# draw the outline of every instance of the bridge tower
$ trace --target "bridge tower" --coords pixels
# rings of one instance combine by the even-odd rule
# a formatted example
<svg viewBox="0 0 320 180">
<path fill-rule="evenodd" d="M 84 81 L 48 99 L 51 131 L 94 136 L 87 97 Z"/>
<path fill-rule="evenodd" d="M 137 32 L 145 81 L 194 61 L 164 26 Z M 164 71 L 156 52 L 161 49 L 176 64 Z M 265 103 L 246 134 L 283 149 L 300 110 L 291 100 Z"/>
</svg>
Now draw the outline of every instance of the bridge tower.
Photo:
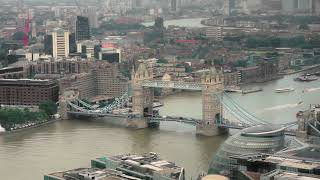
<svg viewBox="0 0 320 180">
<path fill-rule="evenodd" d="M 149 88 L 145 87 L 142 86 L 143 81 L 150 80 L 154 79 L 152 74 L 148 69 L 145 63 L 141 63 L 138 68 L 136 72 L 133 75 L 132 82 L 133 80 L 132 87 L 132 92 L 133 90 L 132 99 L 132 103 L 133 113 L 137 116 L 141 117 L 145 117 L 149 116 L 153 114 L 153 107 L 154 93 L 153 88 Z"/>
<path fill-rule="evenodd" d="M 197 126 L 196 130 L 198 135 L 209 136 L 213 136 L 228 133 L 228 129 L 223 127 L 216 126 L 222 121 L 223 115 L 223 110 L 221 102 L 223 95 L 224 86 L 224 82 L 223 73 L 217 71 L 214 67 L 208 72 L 204 73 L 201 79 L 202 89 L 202 123 Z"/>
</svg>

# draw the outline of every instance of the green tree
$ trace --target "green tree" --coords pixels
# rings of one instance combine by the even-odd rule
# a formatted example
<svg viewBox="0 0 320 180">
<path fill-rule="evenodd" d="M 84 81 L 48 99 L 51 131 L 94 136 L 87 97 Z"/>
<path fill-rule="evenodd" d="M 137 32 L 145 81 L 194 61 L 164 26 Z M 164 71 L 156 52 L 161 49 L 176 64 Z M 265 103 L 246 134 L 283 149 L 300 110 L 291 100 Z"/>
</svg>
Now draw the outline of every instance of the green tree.
<svg viewBox="0 0 320 180">
<path fill-rule="evenodd" d="M 156 63 L 167 64 L 168 62 L 168 60 L 164 59 L 160 59 L 156 61 L 158 62 Z"/>
<path fill-rule="evenodd" d="M 20 31 L 15 33 L 14 33 L 12 37 L 13 40 L 17 40 L 22 41 L 24 38 L 25 33 Z"/>
<path fill-rule="evenodd" d="M 41 110 L 47 114 L 48 116 L 53 115 L 57 113 L 57 107 L 56 103 L 55 103 L 51 101 L 47 101 L 40 103 L 39 108 Z"/>
</svg>

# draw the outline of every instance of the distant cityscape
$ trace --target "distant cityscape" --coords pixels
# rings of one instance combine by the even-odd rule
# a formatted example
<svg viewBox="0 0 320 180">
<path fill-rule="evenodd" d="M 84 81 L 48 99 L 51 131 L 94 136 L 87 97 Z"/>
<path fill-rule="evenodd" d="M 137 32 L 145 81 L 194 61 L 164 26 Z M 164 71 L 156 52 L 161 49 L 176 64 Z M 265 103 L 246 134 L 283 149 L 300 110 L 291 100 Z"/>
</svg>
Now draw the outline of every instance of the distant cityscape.
<svg viewBox="0 0 320 180">
<path fill-rule="evenodd" d="M 59 1 L 22 0 L 8 1 L 0 0 L 0 159 L 7 150 L 15 137 L 22 137 L 33 129 L 36 133 L 44 128 L 47 133 L 55 130 L 77 132 L 77 124 L 86 123 L 91 124 L 100 123 L 90 133 L 99 132 L 99 128 L 111 127 L 141 132 L 141 140 L 159 129 L 160 136 L 164 124 L 175 124 L 179 127 L 191 127 L 197 137 L 196 142 L 210 142 L 209 146 L 216 149 L 203 150 L 201 161 L 208 165 L 204 168 L 195 167 L 197 162 L 173 162 L 159 158 L 163 152 L 150 152 L 149 146 L 158 146 L 154 142 L 141 148 L 123 148 L 128 152 L 105 156 L 90 161 L 92 166 L 69 170 L 61 163 L 59 172 L 49 166 L 58 162 L 47 163 L 46 171 L 36 175 L 47 180 L 125 179 L 136 180 L 140 179 L 167 180 L 201 179 L 205 180 L 218 179 L 243 180 L 320 179 L 320 114 L 320 103 L 318 98 L 320 69 L 320 0 L 97 0 L 87 1 L 81 0 Z M 174 105 L 170 110 L 185 109 L 184 115 L 173 115 L 163 110 L 168 98 L 184 97 L 173 101 L 186 100 L 193 105 L 192 94 L 200 101 L 200 109 L 188 109 L 186 104 Z M 7 177 L 4 172 L 14 167 L 0 166 L 0 174 L 4 174 L 4 179 L 19 179 L 19 173 Z M 105 137 L 110 139 L 119 137 L 117 130 L 110 130 L 114 137 Z M 199 145 L 191 144 L 174 153 Z M 35 156 L 30 162 L 44 162 Z M 65 122 L 73 123 L 66 127 L 59 124 Z M 86 155 L 91 158 L 96 151 L 92 151 Z M 45 140 L 51 135 L 45 135 L 40 140 Z M 90 139 L 84 147 L 95 141 Z M 209 150 L 210 158 L 204 156 Z M 170 144 L 167 139 L 161 142 Z M 114 144 L 108 144 L 110 150 Z M 264 104 L 272 106 L 267 108 Z"/>
</svg>

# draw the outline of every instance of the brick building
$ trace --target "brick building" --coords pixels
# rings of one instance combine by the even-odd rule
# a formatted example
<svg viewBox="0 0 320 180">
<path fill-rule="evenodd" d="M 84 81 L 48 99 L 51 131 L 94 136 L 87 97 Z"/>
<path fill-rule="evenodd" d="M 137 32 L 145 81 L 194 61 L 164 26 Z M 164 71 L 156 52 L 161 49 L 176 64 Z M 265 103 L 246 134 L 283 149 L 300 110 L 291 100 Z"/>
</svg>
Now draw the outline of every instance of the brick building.
<svg viewBox="0 0 320 180">
<path fill-rule="evenodd" d="M 123 76 L 119 70 L 118 66 L 113 64 L 105 63 L 97 63 L 91 69 L 88 73 L 84 73 L 65 76 L 61 81 L 60 86 L 60 90 L 63 91 L 66 89 L 75 89 L 79 91 L 79 95 L 81 99 L 85 99 L 92 102 L 96 102 L 109 99 L 123 95 L 124 93 L 128 91 L 128 79 Z"/>
<path fill-rule="evenodd" d="M 56 81 L 46 80 L 19 79 L 0 79 L 0 104 L 7 105 L 21 105 L 34 106 L 38 105 L 42 102 L 52 100 L 50 101 L 56 102 L 58 101 L 59 91 L 58 83 Z"/>
</svg>

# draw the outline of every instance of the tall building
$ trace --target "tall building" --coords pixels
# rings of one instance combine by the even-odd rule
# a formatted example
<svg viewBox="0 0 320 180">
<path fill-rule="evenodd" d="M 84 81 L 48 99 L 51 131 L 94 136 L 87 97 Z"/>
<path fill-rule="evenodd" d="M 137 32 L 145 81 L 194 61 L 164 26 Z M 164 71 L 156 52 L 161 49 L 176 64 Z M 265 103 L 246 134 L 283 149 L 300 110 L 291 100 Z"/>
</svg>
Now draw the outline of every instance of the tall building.
<svg viewBox="0 0 320 180">
<path fill-rule="evenodd" d="M 223 15 L 228 16 L 230 15 L 230 0 L 224 0 L 224 4 L 223 8 L 224 6 L 223 11 Z"/>
<path fill-rule="evenodd" d="M 298 8 L 299 12 L 311 13 L 312 11 L 312 0 L 298 0 Z"/>
<path fill-rule="evenodd" d="M 47 34 L 44 38 L 44 51 L 46 54 L 54 56 L 53 55 L 53 39 L 52 32 L 51 34 Z M 70 35 L 69 33 L 69 39 L 68 37 L 69 41 L 68 45 L 69 47 L 69 53 L 67 54 L 71 53 L 75 53 L 76 51 L 76 44 L 75 33 L 71 33 Z"/>
<path fill-rule="evenodd" d="M 298 0 L 282 0 L 281 2 L 282 10 L 286 13 L 294 13 L 298 7 Z"/>
<path fill-rule="evenodd" d="M 57 31 L 52 32 L 52 54 L 54 58 L 61 57 L 68 57 L 69 53 L 69 32 L 61 29 L 55 30 Z"/>
<path fill-rule="evenodd" d="M 76 25 L 76 41 L 89 40 L 91 38 L 90 31 L 89 19 L 86 17 L 81 16 L 77 16 Z"/>
<path fill-rule="evenodd" d="M 177 0 L 171 0 L 171 6 L 170 6 L 172 11 L 177 11 Z"/>
<path fill-rule="evenodd" d="M 98 19 L 97 8 L 95 7 L 89 7 L 84 10 L 84 14 L 88 17 L 89 21 L 89 24 L 91 28 L 98 28 Z"/>
<path fill-rule="evenodd" d="M 313 10 L 313 14 L 316 15 L 320 15 L 320 0 L 313 0 L 313 5 L 312 6 Z"/>
</svg>

